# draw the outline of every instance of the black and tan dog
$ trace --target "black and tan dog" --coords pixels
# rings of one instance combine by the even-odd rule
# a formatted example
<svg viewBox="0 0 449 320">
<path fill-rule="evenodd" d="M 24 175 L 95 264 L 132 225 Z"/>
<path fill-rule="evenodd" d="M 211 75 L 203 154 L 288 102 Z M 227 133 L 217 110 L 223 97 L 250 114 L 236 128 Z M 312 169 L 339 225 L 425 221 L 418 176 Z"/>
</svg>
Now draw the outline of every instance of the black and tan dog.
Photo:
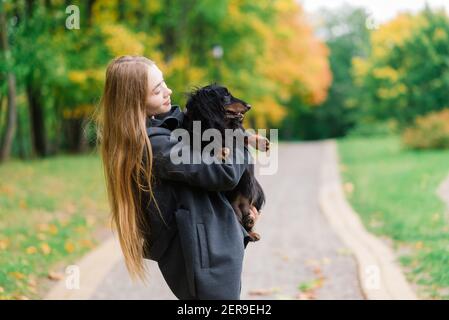
<svg viewBox="0 0 449 320">
<path fill-rule="evenodd" d="M 213 84 L 195 90 L 188 95 L 183 126 L 192 135 L 197 134 L 201 134 L 208 129 L 214 129 L 219 130 L 222 135 L 222 141 L 225 140 L 225 129 L 241 130 L 245 137 L 245 143 L 250 144 L 259 150 L 267 151 L 269 147 L 269 142 L 266 138 L 256 135 L 246 135 L 242 123 L 246 112 L 250 110 L 251 106 L 247 103 L 233 96 L 225 87 Z M 265 202 L 265 196 L 262 188 L 254 175 L 254 165 L 250 164 L 248 168 L 244 173 L 235 189 L 226 192 L 226 196 L 229 200 L 240 222 L 248 232 L 253 242 L 260 240 L 260 235 L 253 231 L 254 222 L 250 214 L 250 206 L 252 205 L 260 212 Z M 193 133 L 193 121 L 201 121 L 201 133 Z M 226 156 L 227 147 L 222 144 L 225 154 L 220 157 Z"/>
</svg>

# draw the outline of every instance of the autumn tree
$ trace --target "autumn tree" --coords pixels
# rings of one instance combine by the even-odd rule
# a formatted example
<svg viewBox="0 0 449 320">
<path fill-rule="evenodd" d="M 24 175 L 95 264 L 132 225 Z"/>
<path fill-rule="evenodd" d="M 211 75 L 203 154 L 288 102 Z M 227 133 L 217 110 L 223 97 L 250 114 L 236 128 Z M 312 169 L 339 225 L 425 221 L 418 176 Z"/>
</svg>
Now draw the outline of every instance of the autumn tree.
<svg viewBox="0 0 449 320">
<path fill-rule="evenodd" d="M 447 60 L 449 53 L 449 19 L 444 11 L 434 11 L 427 8 L 416 15 L 408 14 L 401 14 L 393 20 L 383 25 L 372 34 L 371 40 L 372 52 L 366 59 L 360 58 L 354 60 L 354 77 L 360 93 L 359 100 L 364 102 L 360 104 L 361 117 L 365 119 L 385 119 L 394 118 L 402 127 L 410 124 L 416 116 L 446 107 L 449 100 L 449 67 Z"/>
</svg>

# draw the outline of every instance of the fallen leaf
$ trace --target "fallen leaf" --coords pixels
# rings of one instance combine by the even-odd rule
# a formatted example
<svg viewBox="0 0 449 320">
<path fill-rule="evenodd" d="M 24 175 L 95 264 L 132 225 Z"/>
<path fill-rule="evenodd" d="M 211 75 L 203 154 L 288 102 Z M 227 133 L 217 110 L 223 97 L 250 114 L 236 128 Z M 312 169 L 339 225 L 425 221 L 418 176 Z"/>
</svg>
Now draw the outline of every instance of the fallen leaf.
<svg viewBox="0 0 449 320">
<path fill-rule="evenodd" d="M 65 247 L 66 252 L 70 253 L 74 252 L 75 248 L 74 244 L 72 243 L 74 242 L 68 241 L 65 244 L 64 249 Z"/>
<path fill-rule="evenodd" d="M 314 268 L 312 269 L 315 275 L 319 276 L 322 275 L 322 270 L 320 266 L 314 266 L 316 267 L 312 267 Z"/>
<path fill-rule="evenodd" d="M 42 252 L 46 255 L 50 254 L 51 252 L 51 247 L 46 243 L 42 243 L 40 246 Z"/>
<path fill-rule="evenodd" d="M 36 247 L 32 246 L 31 246 L 27 248 L 26 251 L 27 254 L 35 254 L 37 251 Z"/>
<path fill-rule="evenodd" d="M 26 276 L 25 274 L 18 272 L 11 272 L 8 274 L 18 280 L 21 280 L 25 278 Z"/>
<path fill-rule="evenodd" d="M 48 224 L 42 223 L 41 223 L 37 225 L 37 229 L 42 232 L 46 232 L 47 231 L 49 227 Z"/>
<path fill-rule="evenodd" d="M 352 251 L 350 249 L 346 248 L 342 247 L 344 248 L 341 248 L 337 249 L 337 251 L 338 255 L 347 256 L 352 255 Z"/>
<path fill-rule="evenodd" d="M 424 246 L 423 242 L 421 241 L 417 242 L 415 245 L 415 249 L 419 250 L 423 248 Z"/>
<path fill-rule="evenodd" d="M 42 241 L 47 239 L 47 236 L 43 233 L 38 233 L 37 236 L 38 239 Z"/>
<path fill-rule="evenodd" d="M 316 294 L 312 292 L 300 292 L 302 293 L 298 293 L 296 297 L 299 300 L 316 300 Z"/>
<path fill-rule="evenodd" d="M 438 213 L 436 213 L 432 215 L 432 222 L 438 222 L 440 218 L 440 214 Z"/>
<path fill-rule="evenodd" d="M 3 193 L 9 196 L 13 195 L 14 193 L 14 189 L 12 187 L 4 185 L 5 186 L 0 187 L 0 193 Z"/>
<path fill-rule="evenodd" d="M 316 266 L 320 264 L 320 261 L 316 259 L 310 259 L 306 260 L 305 264 L 308 266 Z"/>
<path fill-rule="evenodd" d="M 262 296 L 270 295 L 274 293 L 278 292 L 281 290 L 278 288 L 271 288 L 269 289 L 258 289 L 250 290 L 248 293 L 249 295 Z"/>
<path fill-rule="evenodd" d="M 86 228 L 83 226 L 79 226 L 75 228 L 75 231 L 78 233 L 84 233 L 86 232 Z"/>
<path fill-rule="evenodd" d="M 93 242 L 91 240 L 87 239 L 82 239 L 79 241 L 79 245 L 80 243 L 81 247 L 88 248 L 93 248 L 94 246 Z"/>
<path fill-rule="evenodd" d="M 72 214 L 75 212 L 76 212 L 77 208 L 75 204 L 73 202 L 69 202 L 65 204 L 65 208 L 64 208 L 67 213 Z"/>
<path fill-rule="evenodd" d="M 86 218 L 86 223 L 88 227 L 89 225 L 89 227 L 94 225 L 95 224 L 97 219 L 96 217 L 92 215 L 88 215 Z"/>
<path fill-rule="evenodd" d="M 48 274 L 48 278 L 51 280 L 56 281 L 62 280 L 64 277 L 65 276 L 61 273 L 56 272 L 52 271 L 51 270 Z"/>
<path fill-rule="evenodd" d="M 37 283 L 35 279 L 33 278 L 29 278 L 28 283 L 29 286 L 32 287 L 36 287 L 37 285 Z"/>
<path fill-rule="evenodd" d="M 48 232 L 52 234 L 52 235 L 56 235 L 58 233 L 58 229 L 56 225 L 52 224 L 50 224 L 48 228 Z"/>
<path fill-rule="evenodd" d="M 9 246 L 10 242 L 9 239 L 3 239 L 1 240 L 0 241 L 0 250 L 6 250 Z"/>
<path fill-rule="evenodd" d="M 28 207 L 26 201 L 22 199 L 22 200 L 19 201 L 19 207 L 22 209 L 27 209 Z"/>
<path fill-rule="evenodd" d="M 347 195 L 348 194 L 352 194 L 354 190 L 354 185 L 352 183 L 348 182 L 343 185 L 343 188 Z"/>
</svg>

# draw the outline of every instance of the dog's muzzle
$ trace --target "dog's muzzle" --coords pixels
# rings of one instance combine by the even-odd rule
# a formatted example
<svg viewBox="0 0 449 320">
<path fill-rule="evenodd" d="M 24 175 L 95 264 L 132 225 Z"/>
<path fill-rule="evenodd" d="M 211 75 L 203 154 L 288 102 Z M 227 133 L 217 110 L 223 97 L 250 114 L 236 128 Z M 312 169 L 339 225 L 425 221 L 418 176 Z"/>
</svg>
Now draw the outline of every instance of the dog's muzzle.
<svg viewBox="0 0 449 320">
<path fill-rule="evenodd" d="M 241 113 L 237 113 L 229 111 L 226 111 L 226 116 L 224 116 L 228 119 L 233 120 L 237 120 L 241 121 L 243 120 L 245 115 Z"/>
</svg>

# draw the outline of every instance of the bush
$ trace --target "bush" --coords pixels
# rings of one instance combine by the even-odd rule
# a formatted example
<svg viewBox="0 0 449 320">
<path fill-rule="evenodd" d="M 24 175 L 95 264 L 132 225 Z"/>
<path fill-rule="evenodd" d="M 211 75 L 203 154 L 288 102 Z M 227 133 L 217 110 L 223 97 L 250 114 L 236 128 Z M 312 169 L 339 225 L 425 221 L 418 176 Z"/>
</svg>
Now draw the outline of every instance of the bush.
<svg viewBox="0 0 449 320">
<path fill-rule="evenodd" d="M 408 147 L 414 149 L 438 149 L 449 148 L 449 109 L 446 108 L 441 111 L 428 113 L 427 115 L 416 117 L 414 125 L 405 129 L 402 135 L 402 142 Z"/>
</svg>

